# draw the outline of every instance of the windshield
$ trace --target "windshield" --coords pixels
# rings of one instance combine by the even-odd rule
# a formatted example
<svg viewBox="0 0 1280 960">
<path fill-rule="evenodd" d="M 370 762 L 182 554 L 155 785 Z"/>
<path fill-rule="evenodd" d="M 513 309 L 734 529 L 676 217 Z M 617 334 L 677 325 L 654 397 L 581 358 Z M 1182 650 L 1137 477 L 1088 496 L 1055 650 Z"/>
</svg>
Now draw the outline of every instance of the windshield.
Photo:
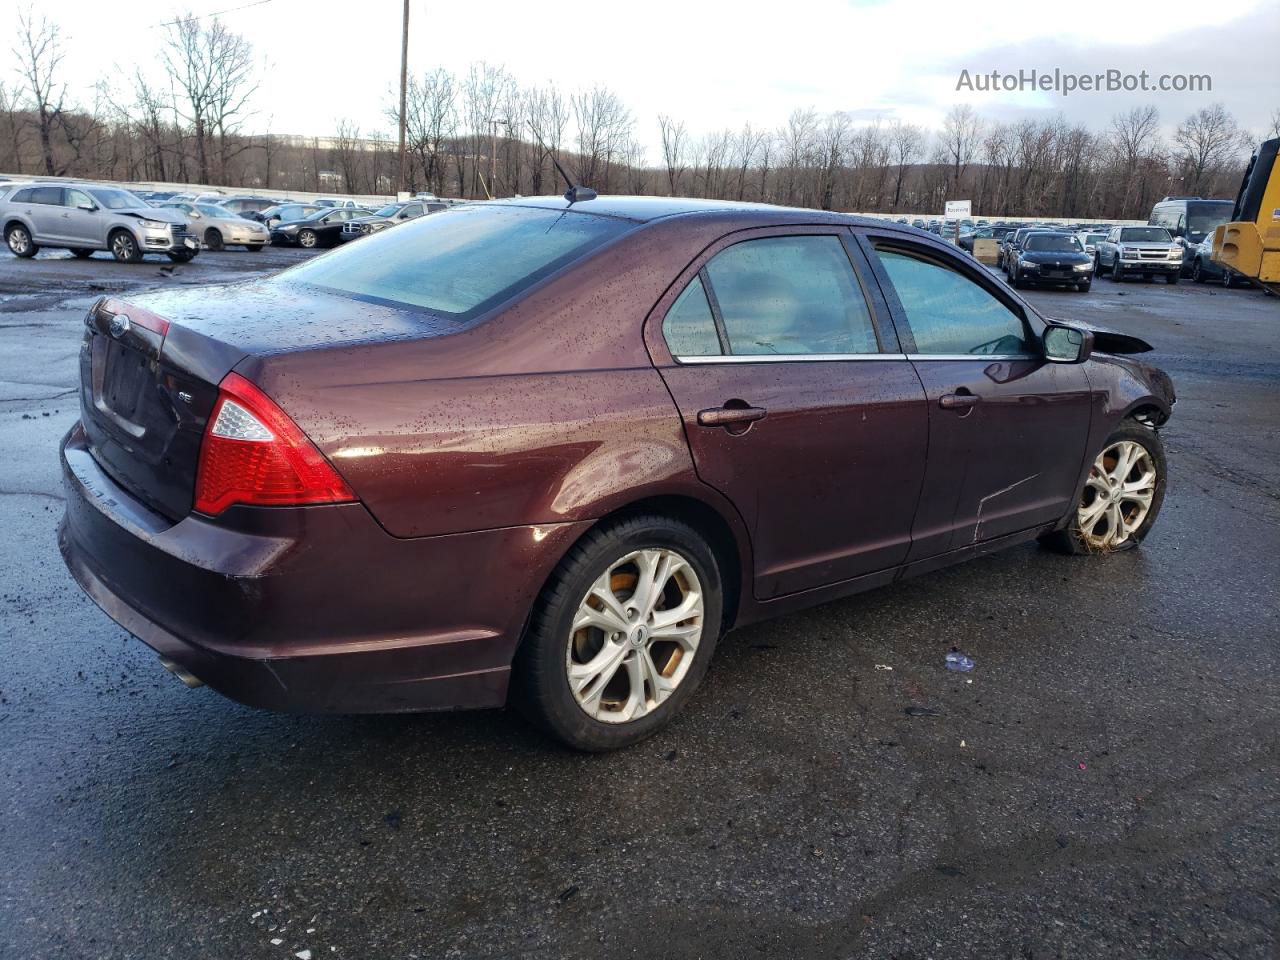
<svg viewBox="0 0 1280 960">
<path fill-rule="evenodd" d="M 366 239 L 282 273 L 280 282 L 301 282 L 370 301 L 423 308 L 454 319 L 467 320 L 505 300 L 549 274 L 631 228 L 631 223 L 592 215 L 513 206 L 474 205 L 434 216 L 419 218 L 394 230 L 376 233 Z"/>
<path fill-rule="evenodd" d="M 1032 234 L 1027 239 L 1025 248 L 1030 251 L 1055 252 L 1082 252 L 1083 248 L 1079 240 L 1075 236 L 1044 234 Z"/>
<path fill-rule="evenodd" d="M 210 204 L 197 204 L 196 209 L 205 216 L 216 218 L 233 218 L 234 216 L 231 212 L 222 207 Z"/>
<path fill-rule="evenodd" d="M 389 205 L 382 208 L 375 213 L 376 216 L 389 218 L 395 215 L 400 208 L 399 205 Z"/>
<path fill-rule="evenodd" d="M 139 197 L 124 190 L 104 188 L 96 188 L 89 191 L 92 196 L 105 208 L 115 210 L 146 208 L 152 206 L 148 202 Z"/>
<path fill-rule="evenodd" d="M 1171 242 L 1171 237 L 1167 229 L 1155 227 L 1134 227 L 1121 229 L 1120 242 Z"/>
<path fill-rule="evenodd" d="M 1212 231 L 1218 226 L 1230 221 L 1235 205 L 1229 201 L 1188 203 L 1187 210 L 1186 232 L 1192 236 L 1200 236 Z"/>
</svg>

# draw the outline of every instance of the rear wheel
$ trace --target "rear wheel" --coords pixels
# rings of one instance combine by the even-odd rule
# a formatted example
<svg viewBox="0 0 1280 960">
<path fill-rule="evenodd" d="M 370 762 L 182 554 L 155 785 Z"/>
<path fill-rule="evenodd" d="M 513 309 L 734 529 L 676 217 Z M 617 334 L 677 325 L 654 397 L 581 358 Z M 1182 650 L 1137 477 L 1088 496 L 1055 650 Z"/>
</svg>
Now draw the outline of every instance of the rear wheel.
<svg viewBox="0 0 1280 960">
<path fill-rule="evenodd" d="M 109 239 L 109 247 L 115 259 L 120 262 L 136 263 L 142 261 L 142 253 L 133 235 L 127 230 L 119 229 L 112 233 Z"/>
<path fill-rule="evenodd" d="M 1192 282 L 1198 284 L 1203 284 L 1206 278 L 1204 277 L 1200 261 L 1197 257 L 1193 264 L 1191 275 Z"/>
<path fill-rule="evenodd" d="M 76 258 L 83 259 L 91 258 L 95 250 L 83 248 L 73 248 L 71 251 Z"/>
<path fill-rule="evenodd" d="M 32 257 L 38 252 L 39 248 L 34 242 L 30 233 L 23 224 L 11 224 L 5 233 L 6 243 L 13 254 L 19 257 L 26 258 Z"/>
<path fill-rule="evenodd" d="M 220 251 L 224 249 L 224 240 L 220 231 L 215 228 L 210 228 L 205 232 L 204 241 L 207 248 L 213 251 Z"/>
<path fill-rule="evenodd" d="M 1075 511 L 1067 527 L 1042 537 L 1042 542 L 1051 547 L 1072 554 L 1111 553 L 1133 548 L 1142 542 L 1157 518 L 1164 498 L 1167 471 L 1165 454 L 1159 435 L 1154 429 L 1134 421 L 1126 421 L 1107 439 L 1091 467 Z"/>
<path fill-rule="evenodd" d="M 579 750 L 602 751 L 634 744 L 665 726 L 692 696 L 714 651 L 722 619 L 722 587 L 714 553 L 700 535 L 685 523 L 659 516 L 647 515 L 622 520 L 590 532 L 562 561 L 541 596 L 516 659 L 513 691 L 521 707 L 544 730 Z"/>
</svg>

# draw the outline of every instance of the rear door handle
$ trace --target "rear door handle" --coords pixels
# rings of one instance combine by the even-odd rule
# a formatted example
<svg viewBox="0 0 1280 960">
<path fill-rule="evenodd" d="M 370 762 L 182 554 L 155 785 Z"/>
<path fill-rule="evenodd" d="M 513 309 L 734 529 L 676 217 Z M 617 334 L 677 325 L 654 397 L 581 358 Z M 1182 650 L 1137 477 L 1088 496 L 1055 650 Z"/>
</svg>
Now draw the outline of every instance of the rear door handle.
<svg viewBox="0 0 1280 960">
<path fill-rule="evenodd" d="M 946 409 L 959 409 L 970 408 L 978 404 L 980 400 L 979 395 L 950 393 L 940 397 L 940 406 Z"/>
<path fill-rule="evenodd" d="M 706 409 L 698 412 L 697 421 L 699 425 L 711 427 L 726 427 L 747 424 L 763 419 L 767 413 L 766 409 L 758 407 L 746 406 L 744 407 L 727 407 Z"/>
</svg>

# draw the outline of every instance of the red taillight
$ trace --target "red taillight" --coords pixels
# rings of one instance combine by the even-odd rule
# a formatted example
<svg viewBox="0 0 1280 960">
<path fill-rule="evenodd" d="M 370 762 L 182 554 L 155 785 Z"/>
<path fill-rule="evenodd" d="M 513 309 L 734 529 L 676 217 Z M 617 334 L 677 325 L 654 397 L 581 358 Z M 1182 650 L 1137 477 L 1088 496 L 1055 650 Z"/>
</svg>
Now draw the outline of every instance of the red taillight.
<svg viewBox="0 0 1280 960">
<path fill-rule="evenodd" d="M 219 385 L 219 395 L 207 425 L 199 456 L 194 509 L 214 517 L 235 503 L 272 506 L 335 503 L 355 500 L 352 491 L 295 423 L 262 391 L 237 373 L 229 373 Z"/>
</svg>

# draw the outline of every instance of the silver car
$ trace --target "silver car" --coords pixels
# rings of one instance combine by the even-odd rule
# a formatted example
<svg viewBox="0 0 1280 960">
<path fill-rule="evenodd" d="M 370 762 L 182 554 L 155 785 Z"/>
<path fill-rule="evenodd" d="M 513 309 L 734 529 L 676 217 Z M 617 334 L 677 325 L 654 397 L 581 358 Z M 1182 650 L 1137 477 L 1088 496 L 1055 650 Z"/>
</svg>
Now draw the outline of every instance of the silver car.
<svg viewBox="0 0 1280 960">
<path fill-rule="evenodd" d="M 109 250 L 118 262 L 140 263 L 145 253 L 163 253 L 176 262 L 189 262 L 199 251 L 199 242 L 187 232 L 187 222 L 180 211 L 157 209 L 128 191 L 115 187 L 75 183 L 29 183 L 8 185 L 0 190 L 0 222 L 8 249 L 18 257 L 33 257 L 41 247 L 70 249 L 77 257 L 86 258 L 101 250 Z"/>
<path fill-rule="evenodd" d="M 268 244 L 270 237 L 267 228 L 260 223 L 239 216 L 223 207 L 211 203 L 167 201 L 160 206 L 181 211 L 190 219 L 190 231 L 210 250 L 221 250 L 228 246 L 242 246 L 251 251 L 259 251 Z"/>
</svg>

